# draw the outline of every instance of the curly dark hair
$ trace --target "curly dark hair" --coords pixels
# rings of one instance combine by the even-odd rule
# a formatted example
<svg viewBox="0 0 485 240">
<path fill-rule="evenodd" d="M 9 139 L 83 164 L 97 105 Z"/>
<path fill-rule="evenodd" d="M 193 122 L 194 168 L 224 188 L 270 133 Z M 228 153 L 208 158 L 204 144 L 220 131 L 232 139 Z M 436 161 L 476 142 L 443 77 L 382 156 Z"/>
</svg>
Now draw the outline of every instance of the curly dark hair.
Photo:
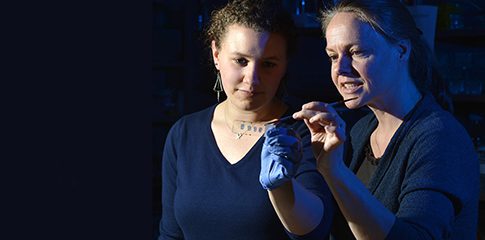
<svg viewBox="0 0 485 240">
<path fill-rule="evenodd" d="M 290 56 L 294 51 L 296 47 L 296 35 L 294 23 L 290 15 L 283 7 L 280 0 L 233 0 L 228 2 L 223 8 L 213 11 L 211 15 L 211 19 L 206 30 L 206 43 L 209 47 L 214 39 L 217 48 L 220 48 L 220 45 L 228 26 L 234 24 L 238 24 L 252 29 L 258 32 L 267 32 L 280 34 L 286 40 L 287 46 L 287 52 Z"/>
</svg>

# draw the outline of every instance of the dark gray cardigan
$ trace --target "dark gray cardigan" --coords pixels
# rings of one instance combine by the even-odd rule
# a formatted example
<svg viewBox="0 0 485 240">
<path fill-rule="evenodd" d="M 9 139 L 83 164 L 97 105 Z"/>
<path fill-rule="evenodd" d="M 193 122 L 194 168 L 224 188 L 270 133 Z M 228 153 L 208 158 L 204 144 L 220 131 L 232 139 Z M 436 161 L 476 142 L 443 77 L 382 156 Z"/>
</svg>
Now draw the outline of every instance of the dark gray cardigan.
<svg viewBox="0 0 485 240">
<path fill-rule="evenodd" d="M 469 135 L 459 122 L 449 113 L 443 110 L 430 94 L 424 96 L 411 112 L 407 114 L 402 124 L 392 138 L 374 174 L 369 181 L 368 189 L 383 205 L 396 215 L 397 219 L 387 238 L 392 239 L 476 239 L 478 211 L 479 183 L 479 162 Z M 347 156 L 346 161 L 350 169 L 355 173 L 364 159 L 364 148 L 370 139 L 370 135 L 377 125 L 377 120 L 372 112 L 354 124 L 350 133 L 350 145 L 347 145 Z M 332 236 L 336 239 L 353 239 L 352 234 L 342 214 L 338 212 L 332 228 Z"/>
</svg>

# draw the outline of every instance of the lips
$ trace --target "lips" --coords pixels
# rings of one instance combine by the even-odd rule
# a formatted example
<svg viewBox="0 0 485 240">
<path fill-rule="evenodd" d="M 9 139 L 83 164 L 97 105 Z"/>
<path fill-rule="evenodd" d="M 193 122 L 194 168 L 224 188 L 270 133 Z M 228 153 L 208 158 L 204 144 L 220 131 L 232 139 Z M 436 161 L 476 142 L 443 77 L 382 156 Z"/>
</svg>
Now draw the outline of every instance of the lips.
<svg viewBox="0 0 485 240">
<path fill-rule="evenodd" d="M 253 96 L 258 93 L 254 92 L 256 91 L 248 90 L 238 89 L 238 90 L 240 93 L 241 94 L 245 96 L 249 96 L 247 97 Z"/>
<path fill-rule="evenodd" d="M 358 81 L 345 81 L 340 84 L 340 88 L 343 93 L 345 93 L 349 94 L 354 93 L 357 91 L 362 87 L 363 83 Z"/>
<path fill-rule="evenodd" d="M 344 88 L 349 90 L 353 90 L 359 87 L 360 85 L 361 84 L 353 83 L 344 83 L 343 86 Z"/>
</svg>

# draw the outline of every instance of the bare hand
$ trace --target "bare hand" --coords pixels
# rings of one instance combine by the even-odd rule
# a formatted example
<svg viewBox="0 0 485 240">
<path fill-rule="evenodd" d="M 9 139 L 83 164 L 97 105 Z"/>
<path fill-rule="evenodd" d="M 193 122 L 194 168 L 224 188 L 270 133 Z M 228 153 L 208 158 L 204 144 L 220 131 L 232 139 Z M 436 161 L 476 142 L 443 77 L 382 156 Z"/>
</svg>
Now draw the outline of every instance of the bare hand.
<svg viewBox="0 0 485 240">
<path fill-rule="evenodd" d="M 345 123 L 339 116 L 333 107 L 323 102 L 310 102 L 302 106 L 302 110 L 293 114 L 294 119 L 303 119 L 310 131 L 311 135 L 312 147 L 314 155 L 319 162 L 327 153 L 328 153 L 334 150 L 345 141 Z"/>
</svg>

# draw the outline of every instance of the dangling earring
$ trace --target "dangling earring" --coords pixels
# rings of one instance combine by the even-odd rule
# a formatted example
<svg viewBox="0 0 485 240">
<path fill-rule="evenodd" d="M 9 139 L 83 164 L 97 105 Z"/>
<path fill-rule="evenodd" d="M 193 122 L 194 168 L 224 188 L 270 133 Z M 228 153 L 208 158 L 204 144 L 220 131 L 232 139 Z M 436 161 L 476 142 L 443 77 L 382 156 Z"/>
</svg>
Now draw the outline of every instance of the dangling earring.
<svg viewBox="0 0 485 240">
<path fill-rule="evenodd" d="M 217 93 L 217 101 L 220 102 L 220 93 L 223 92 L 223 88 L 221 79 L 220 74 L 218 71 L 217 74 L 216 81 L 214 85 L 213 90 L 214 91 Z"/>
</svg>

